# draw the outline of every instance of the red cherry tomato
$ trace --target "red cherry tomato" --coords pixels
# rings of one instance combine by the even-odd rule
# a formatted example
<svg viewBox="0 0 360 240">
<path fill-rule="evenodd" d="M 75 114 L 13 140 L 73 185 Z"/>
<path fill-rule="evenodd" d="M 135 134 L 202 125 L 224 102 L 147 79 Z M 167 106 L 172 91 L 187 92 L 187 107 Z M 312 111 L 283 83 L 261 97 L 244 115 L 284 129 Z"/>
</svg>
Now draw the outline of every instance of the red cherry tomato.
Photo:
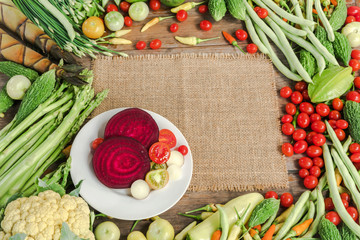
<svg viewBox="0 0 360 240">
<path fill-rule="evenodd" d="M 307 169 L 310 169 L 313 165 L 313 161 L 309 158 L 307 157 L 303 157 L 299 159 L 298 163 L 301 168 L 309 170 Z"/>
<path fill-rule="evenodd" d="M 284 123 L 282 126 L 282 130 L 283 134 L 287 135 L 291 135 L 293 134 L 295 130 L 293 125 L 290 123 Z"/>
<path fill-rule="evenodd" d="M 323 168 L 324 166 L 324 162 L 322 158 L 320 157 L 315 157 L 314 159 L 313 157 L 313 162 L 314 166 L 318 166 L 319 168 Z"/>
<path fill-rule="evenodd" d="M 318 184 L 318 178 L 314 176 L 310 175 L 304 178 L 304 186 L 309 189 L 314 189 Z"/>
<path fill-rule="evenodd" d="M 200 22 L 200 28 L 205 31 L 207 31 L 211 30 L 212 26 L 212 23 L 211 22 L 207 20 L 204 20 Z"/>
<path fill-rule="evenodd" d="M 312 145 L 308 147 L 306 152 L 308 156 L 312 158 L 316 157 L 320 157 L 322 154 L 322 148 L 318 146 Z"/>
<path fill-rule="evenodd" d="M 132 26 L 133 22 L 131 18 L 127 16 L 125 16 L 124 19 L 124 25 L 128 27 Z"/>
<path fill-rule="evenodd" d="M 341 114 L 340 112 L 336 110 L 332 110 L 329 114 L 329 119 L 336 120 L 342 119 L 341 118 Z"/>
<path fill-rule="evenodd" d="M 174 23 L 170 25 L 170 31 L 173 32 L 177 32 L 179 27 L 177 23 Z"/>
<path fill-rule="evenodd" d="M 150 42 L 150 48 L 156 50 L 154 49 L 158 49 L 160 48 L 162 44 L 161 40 L 158 39 L 154 39 L 154 40 Z"/>
<path fill-rule="evenodd" d="M 308 146 L 307 142 L 303 140 L 299 140 L 301 141 L 298 141 L 295 143 L 293 148 L 295 153 L 298 154 L 304 153 L 307 150 Z"/>
<path fill-rule="evenodd" d="M 182 146 L 179 146 L 178 150 L 181 154 L 185 156 L 188 152 L 188 150 L 187 146 L 183 145 L 180 145 Z"/>
<path fill-rule="evenodd" d="M 293 146 L 289 143 L 284 143 L 282 146 L 282 152 L 285 156 L 289 157 L 293 155 L 294 153 Z"/>
<path fill-rule="evenodd" d="M 350 160 L 354 163 L 359 163 L 360 161 L 360 153 L 352 153 L 354 154 L 350 155 Z"/>
<path fill-rule="evenodd" d="M 334 130 L 339 140 L 342 141 L 345 139 L 346 135 L 344 131 L 345 130 L 340 129 L 336 129 Z"/>
<path fill-rule="evenodd" d="M 119 6 L 120 6 L 120 9 L 124 12 L 128 12 L 128 11 L 130 7 L 130 3 L 126 2 L 127 1 L 122 1 Z"/>
<path fill-rule="evenodd" d="M 306 136 L 306 134 L 305 130 L 301 129 L 296 129 L 298 130 L 295 130 L 292 136 L 295 141 L 305 140 Z"/>
<path fill-rule="evenodd" d="M 259 6 L 256 6 L 254 9 L 255 13 L 256 12 L 261 9 Z"/>
<path fill-rule="evenodd" d="M 341 111 L 343 108 L 343 103 L 340 98 L 335 98 L 334 100 L 333 98 L 332 105 L 334 109 L 334 110 Z"/>
<path fill-rule="evenodd" d="M 342 129 L 347 129 L 348 127 L 348 122 L 346 120 L 340 119 L 341 120 L 337 120 L 336 125 L 337 128 Z"/>
<path fill-rule="evenodd" d="M 288 98 L 292 95 L 292 91 L 290 87 L 287 86 L 283 87 L 280 91 L 280 96 L 284 98 Z"/>
<path fill-rule="evenodd" d="M 248 53 L 252 54 L 256 53 L 258 49 L 257 45 L 253 44 L 255 43 L 252 43 L 248 44 L 246 48 Z"/>
<path fill-rule="evenodd" d="M 321 169 L 317 166 L 312 166 L 309 170 L 310 175 L 314 176 L 318 178 L 321 174 Z"/>
<path fill-rule="evenodd" d="M 303 91 L 306 89 L 307 89 L 307 83 L 303 81 L 299 81 L 301 82 L 297 82 L 294 87 L 296 91 L 302 92 Z"/>
<path fill-rule="evenodd" d="M 348 16 L 347 18 L 346 16 L 345 24 L 349 24 L 349 23 L 357 21 L 355 20 L 357 19 L 353 16 Z"/>
<path fill-rule="evenodd" d="M 287 114 L 285 115 L 281 118 L 281 122 L 284 123 L 291 123 L 293 121 L 293 117 L 291 115 Z"/>
<path fill-rule="evenodd" d="M 109 4 L 106 9 L 107 14 L 108 13 L 112 11 L 118 11 L 118 9 L 116 5 L 114 4 Z"/>
<path fill-rule="evenodd" d="M 325 144 L 326 143 L 326 139 L 324 135 L 319 133 L 319 134 L 314 135 L 312 139 L 313 144 L 317 146 L 321 146 Z"/>
<path fill-rule="evenodd" d="M 176 15 L 176 17 L 178 21 L 182 22 L 186 20 L 188 15 L 186 11 L 184 10 L 179 10 Z"/>
<path fill-rule="evenodd" d="M 351 206 L 352 207 L 349 207 L 346 209 L 349 214 L 353 219 L 355 222 L 358 220 L 358 213 L 357 209 Z"/>
<path fill-rule="evenodd" d="M 359 12 L 360 14 L 360 8 L 356 6 L 351 6 L 349 7 L 348 7 L 347 11 L 347 15 L 350 16 L 354 16 L 358 14 Z"/>
<path fill-rule="evenodd" d="M 353 49 L 351 53 L 351 56 L 353 59 L 360 60 L 360 50 L 356 49 Z"/>
<path fill-rule="evenodd" d="M 296 106 L 292 103 L 287 103 L 285 107 L 285 111 L 290 115 L 295 115 L 296 111 Z"/>
<path fill-rule="evenodd" d="M 330 112 L 330 110 L 329 106 L 323 103 L 319 103 L 316 107 L 316 112 L 323 117 L 327 116 Z"/>
<path fill-rule="evenodd" d="M 273 198 L 278 199 L 278 194 L 276 192 L 272 191 L 268 191 L 267 193 L 266 191 L 265 198 L 266 199 Z"/>
<path fill-rule="evenodd" d="M 207 12 L 208 10 L 208 6 L 206 5 L 200 5 L 198 9 L 199 13 L 203 13 L 202 14 Z"/>
<path fill-rule="evenodd" d="M 167 143 L 161 142 L 156 142 L 150 147 L 149 152 L 149 156 L 152 161 L 158 164 L 162 164 L 168 161 L 168 160 L 170 156 L 170 148 Z"/>
<path fill-rule="evenodd" d="M 360 22 L 360 14 L 359 13 L 355 15 L 355 20 L 356 22 Z"/>
<path fill-rule="evenodd" d="M 352 58 L 349 62 L 349 66 L 352 67 L 352 71 L 354 71 L 354 72 L 359 70 L 360 68 L 360 64 L 359 60 L 353 59 Z"/>
<path fill-rule="evenodd" d="M 310 119 L 308 114 L 304 113 L 300 113 L 297 118 L 297 123 L 299 127 L 304 128 L 308 127 L 310 123 Z"/>
<path fill-rule="evenodd" d="M 265 8 L 261 8 L 255 13 L 257 13 L 259 17 L 263 19 L 267 17 L 268 16 L 268 12 Z"/>
<path fill-rule="evenodd" d="M 167 144 L 168 144 L 169 147 L 172 148 L 176 146 L 177 140 L 173 132 L 168 129 L 161 129 L 159 132 L 159 142 L 163 142 Z"/>
<path fill-rule="evenodd" d="M 161 4 L 159 0 L 150 0 L 149 5 L 150 9 L 151 9 L 155 11 L 160 9 L 161 5 Z"/>
<path fill-rule="evenodd" d="M 330 125 L 333 129 L 334 129 L 338 128 L 336 126 L 336 120 L 330 120 L 328 121 Z"/>
<path fill-rule="evenodd" d="M 350 202 L 350 195 L 347 193 L 345 192 L 340 194 L 341 199 L 343 199 L 347 201 L 348 202 Z"/>
<path fill-rule="evenodd" d="M 138 41 L 136 45 L 136 47 L 138 50 L 142 50 L 146 48 L 146 43 L 143 41 Z"/>
<path fill-rule="evenodd" d="M 316 121 L 320 121 L 321 120 L 321 116 L 319 114 L 315 113 L 314 113 L 310 115 L 310 122 L 312 123 Z"/>
<path fill-rule="evenodd" d="M 303 101 L 303 97 L 301 93 L 298 91 L 294 91 L 291 96 L 291 101 L 295 104 L 299 104 Z"/>
<path fill-rule="evenodd" d="M 360 93 L 356 91 L 351 91 L 349 92 L 348 92 L 346 96 L 346 100 L 358 102 L 359 104 L 360 100 Z"/>
<path fill-rule="evenodd" d="M 328 212 L 325 216 L 325 218 L 329 220 L 331 222 L 337 226 L 338 225 L 341 223 L 341 219 L 337 212 L 333 211 Z"/>
<path fill-rule="evenodd" d="M 283 193 L 280 198 L 281 207 L 282 206 L 287 208 L 291 206 L 293 202 L 293 195 L 292 197 L 291 193 L 290 193 L 286 192 L 288 193 Z"/>
<path fill-rule="evenodd" d="M 316 121 L 311 124 L 311 129 L 316 132 L 318 133 L 322 133 L 325 132 L 326 128 L 326 124 L 322 121 Z"/>
<path fill-rule="evenodd" d="M 307 135 L 305 140 L 309 143 L 307 144 L 312 144 L 312 140 L 313 136 L 317 134 L 316 132 L 309 132 Z"/>
<path fill-rule="evenodd" d="M 302 93 L 304 101 L 309 101 L 310 99 L 308 92 L 308 90 L 306 89 L 302 91 Z"/>
<path fill-rule="evenodd" d="M 309 115 L 313 114 L 314 112 L 314 108 L 312 104 L 308 102 L 302 102 L 301 104 L 300 102 L 299 108 L 300 112 L 303 112 Z M 311 122 L 311 119 L 310 120 Z"/>
<path fill-rule="evenodd" d="M 309 176 L 309 171 L 306 169 L 303 168 L 299 170 L 299 175 L 301 178 L 305 178 L 305 177 Z"/>
<path fill-rule="evenodd" d="M 360 144 L 356 143 L 352 143 L 351 145 L 350 143 L 349 149 L 350 153 L 360 153 Z"/>
<path fill-rule="evenodd" d="M 329 198 L 325 198 L 324 201 L 325 205 L 325 209 L 326 211 L 330 211 L 334 209 L 335 207 L 333 203 L 332 198 L 328 197 Z"/>
<path fill-rule="evenodd" d="M 92 149 L 94 150 L 105 140 L 102 138 L 96 138 L 92 143 Z"/>
<path fill-rule="evenodd" d="M 348 200 L 347 202 L 345 199 L 341 199 L 345 208 L 348 208 L 349 206 Z"/>
<path fill-rule="evenodd" d="M 246 31 L 242 29 L 238 29 L 235 33 L 236 37 L 241 41 L 243 41 L 247 39 L 248 37 L 248 35 Z"/>
<path fill-rule="evenodd" d="M 360 87 L 360 77 L 355 77 L 354 82 L 354 86 L 359 89 Z"/>
</svg>

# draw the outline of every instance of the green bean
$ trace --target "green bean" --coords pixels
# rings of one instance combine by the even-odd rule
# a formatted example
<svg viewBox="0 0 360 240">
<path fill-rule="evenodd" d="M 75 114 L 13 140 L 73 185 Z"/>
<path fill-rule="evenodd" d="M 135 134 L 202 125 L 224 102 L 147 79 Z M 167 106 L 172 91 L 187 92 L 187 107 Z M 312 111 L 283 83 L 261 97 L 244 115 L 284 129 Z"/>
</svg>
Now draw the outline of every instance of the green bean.
<svg viewBox="0 0 360 240">
<path fill-rule="evenodd" d="M 270 54 L 268 49 L 261 41 L 254 28 L 254 26 L 251 20 L 247 15 L 245 19 L 246 28 L 251 39 L 253 43 L 255 43 L 258 47 L 261 52 L 267 55 L 269 55 Z"/>
<path fill-rule="evenodd" d="M 352 142 L 352 139 L 350 135 L 349 135 L 347 139 L 343 144 L 343 149 L 346 153 L 347 152 L 349 147 Z"/>
<path fill-rule="evenodd" d="M 316 211 L 316 216 L 314 220 L 306 234 L 303 236 L 301 237 L 306 238 L 310 238 L 314 236 L 317 232 L 318 228 L 318 226 L 322 217 L 325 213 L 325 205 L 324 200 L 321 189 L 317 188 L 316 189 L 317 196 Z M 324 179 L 326 179 L 325 177 Z"/>
<path fill-rule="evenodd" d="M 326 30 L 329 41 L 332 42 L 335 40 L 335 36 L 333 30 L 333 29 L 324 13 L 322 8 L 320 0 L 315 0 L 315 8 L 321 21 L 323 25 Z"/>
<path fill-rule="evenodd" d="M 313 0 L 306 0 L 306 4 L 305 15 L 306 19 L 311 20 L 309 21 L 313 21 L 313 11 L 312 13 L 313 5 Z M 314 26 L 311 26 L 310 28 L 313 32 L 314 30 Z"/>
</svg>

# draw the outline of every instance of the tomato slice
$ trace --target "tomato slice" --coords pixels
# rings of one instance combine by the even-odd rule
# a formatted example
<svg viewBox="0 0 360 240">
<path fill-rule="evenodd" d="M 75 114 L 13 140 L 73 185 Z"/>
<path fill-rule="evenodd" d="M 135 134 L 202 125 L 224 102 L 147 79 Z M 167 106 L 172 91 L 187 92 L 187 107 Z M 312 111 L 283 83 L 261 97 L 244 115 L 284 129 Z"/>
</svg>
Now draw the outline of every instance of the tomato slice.
<svg viewBox="0 0 360 240">
<path fill-rule="evenodd" d="M 158 164 L 162 164 L 168 161 L 168 160 L 170 156 L 170 149 L 169 145 L 163 142 L 156 142 L 150 147 L 149 152 L 149 156 L 152 161 Z"/>
<path fill-rule="evenodd" d="M 173 132 L 168 129 L 161 129 L 159 133 L 159 142 L 163 142 L 169 145 L 170 148 L 172 148 L 176 146 L 177 141 L 175 136 Z"/>
</svg>

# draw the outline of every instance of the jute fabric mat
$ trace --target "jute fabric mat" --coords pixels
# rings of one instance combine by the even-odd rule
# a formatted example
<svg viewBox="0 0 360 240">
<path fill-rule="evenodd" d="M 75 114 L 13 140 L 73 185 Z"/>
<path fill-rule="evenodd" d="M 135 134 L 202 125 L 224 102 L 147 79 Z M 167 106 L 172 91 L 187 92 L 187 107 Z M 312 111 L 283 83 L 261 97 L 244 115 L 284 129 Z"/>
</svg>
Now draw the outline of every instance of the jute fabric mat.
<svg viewBox="0 0 360 240">
<path fill-rule="evenodd" d="M 163 116 L 175 124 L 184 135 L 189 143 L 193 156 L 194 169 L 193 176 L 189 189 L 195 191 L 209 190 L 213 191 L 224 190 L 236 191 L 253 190 L 258 190 L 270 188 L 284 188 L 288 185 L 286 164 L 280 152 L 281 140 L 281 134 L 279 124 L 279 108 L 275 85 L 275 74 L 271 62 L 261 55 L 253 56 L 218 54 L 181 54 L 177 55 L 155 55 L 133 56 L 126 58 L 114 57 L 100 57 L 92 63 L 95 77 L 94 83 L 96 91 L 111 89 L 107 99 L 97 108 L 92 116 L 114 108 L 125 107 L 137 107 L 147 109 Z"/>
</svg>

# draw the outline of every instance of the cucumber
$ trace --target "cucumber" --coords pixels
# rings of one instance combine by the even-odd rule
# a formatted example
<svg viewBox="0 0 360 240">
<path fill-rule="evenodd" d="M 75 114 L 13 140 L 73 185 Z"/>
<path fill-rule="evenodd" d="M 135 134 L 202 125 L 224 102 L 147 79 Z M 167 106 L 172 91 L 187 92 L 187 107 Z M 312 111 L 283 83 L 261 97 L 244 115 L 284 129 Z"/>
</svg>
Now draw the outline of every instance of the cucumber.
<svg viewBox="0 0 360 240">
<path fill-rule="evenodd" d="M 351 57 L 351 53 L 352 49 L 350 45 L 350 43 L 346 36 L 338 32 L 334 32 L 335 36 L 335 41 L 334 39 L 333 45 L 334 49 L 335 57 L 339 59 L 343 62 L 344 65 L 348 66 Z"/>
<path fill-rule="evenodd" d="M 242 20 L 244 21 L 246 16 L 246 7 L 243 2 L 242 0 L 225 0 L 227 9 L 233 17 L 237 19 Z"/>
<path fill-rule="evenodd" d="M 302 65 L 309 75 L 311 77 L 313 77 L 315 73 L 316 69 L 316 61 L 313 55 L 309 52 L 303 49 L 300 52 L 300 61 L 301 65 Z"/>
<path fill-rule="evenodd" d="M 208 8 L 211 15 L 215 21 L 220 21 L 225 15 L 227 10 L 225 0 L 209 0 L 208 4 Z"/>
<path fill-rule="evenodd" d="M 331 16 L 329 20 L 329 22 L 334 31 L 334 32 L 340 29 L 344 24 L 346 20 L 347 14 L 347 8 L 345 0 L 339 0 L 338 3 L 338 4 Z"/>
</svg>

